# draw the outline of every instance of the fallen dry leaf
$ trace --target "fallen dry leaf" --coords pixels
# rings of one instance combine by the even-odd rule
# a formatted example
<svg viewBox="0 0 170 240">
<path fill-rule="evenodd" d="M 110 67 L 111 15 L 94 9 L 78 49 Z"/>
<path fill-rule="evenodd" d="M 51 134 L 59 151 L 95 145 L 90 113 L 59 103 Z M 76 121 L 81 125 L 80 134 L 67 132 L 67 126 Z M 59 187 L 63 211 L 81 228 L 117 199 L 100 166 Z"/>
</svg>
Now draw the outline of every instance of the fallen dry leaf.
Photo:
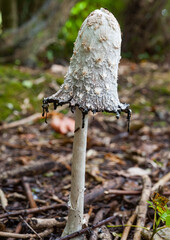
<svg viewBox="0 0 170 240">
<path fill-rule="evenodd" d="M 56 113 L 52 115 L 51 126 L 55 131 L 60 133 L 63 134 L 67 134 L 69 132 L 74 132 L 75 125 L 75 121 L 72 118 L 66 117 L 64 115 Z"/>
<path fill-rule="evenodd" d="M 137 167 L 132 167 L 128 169 L 127 172 L 132 176 L 141 176 L 151 174 L 151 170 L 149 169 L 144 170 L 144 169 Z"/>
<path fill-rule="evenodd" d="M 8 204 L 8 201 L 3 191 L 0 189 L 0 201 L 3 209 L 5 210 Z"/>
<path fill-rule="evenodd" d="M 107 160 L 114 162 L 115 164 L 119 164 L 124 165 L 126 164 L 123 160 L 114 154 L 110 153 L 106 153 L 108 154 L 105 154 L 104 158 Z"/>
</svg>

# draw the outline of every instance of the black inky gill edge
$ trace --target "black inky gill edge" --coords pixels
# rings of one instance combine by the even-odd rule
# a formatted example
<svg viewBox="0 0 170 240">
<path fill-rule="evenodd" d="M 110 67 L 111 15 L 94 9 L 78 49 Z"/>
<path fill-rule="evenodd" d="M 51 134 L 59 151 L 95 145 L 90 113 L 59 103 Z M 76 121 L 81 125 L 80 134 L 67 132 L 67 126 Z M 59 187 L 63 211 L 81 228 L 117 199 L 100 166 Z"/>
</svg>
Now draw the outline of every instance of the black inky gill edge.
<svg viewBox="0 0 170 240">
<path fill-rule="evenodd" d="M 131 109 L 129 109 L 129 104 L 124 104 L 124 107 L 118 106 L 118 108 L 111 111 L 109 111 L 106 109 L 102 110 L 94 109 L 93 110 L 88 108 L 85 109 L 80 106 L 79 104 L 71 105 L 70 101 L 72 100 L 70 99 L 67 101 L 63 102 L 58 100 L 58 99 L 45 98 L 44 97 L 42 106 L 43 110 L 42 116 L 44 117 L 45 115 L 45 121 L 47 124 L 47 117 L 49 110 L 48 111 L 49 105 L 49 103 L 53 103 L 54 105 L 54 109 L 55 109 L 59 106 L 61 106 L 65 104 L 69 104 L 69 106 L 71 109 L 72 113 L 74 113 L 76 106 L 82 111 L 82 128 L 84 128 L 85 123 L 85 119 L 86 113 L 87 115 L 89 111 L 92 111 L 94 115 L 97 112 L 103 112 L 116 113 L 116 118 L 119 119 L 121 112 L 123 112 L 127 113 L 127 130 L 129 133 L 130 129 L 131 112 L 132 113 Z"/>
</svg>

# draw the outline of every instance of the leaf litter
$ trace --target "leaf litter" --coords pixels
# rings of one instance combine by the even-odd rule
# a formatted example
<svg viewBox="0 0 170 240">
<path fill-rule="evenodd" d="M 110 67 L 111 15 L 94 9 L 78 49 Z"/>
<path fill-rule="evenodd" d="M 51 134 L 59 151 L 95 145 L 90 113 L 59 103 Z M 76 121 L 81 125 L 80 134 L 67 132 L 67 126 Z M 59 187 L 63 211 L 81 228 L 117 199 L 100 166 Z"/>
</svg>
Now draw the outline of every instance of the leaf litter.
<svg viewBox="0 0 170 240">
<path fill-rule="evenodd" d="M 120 67 L 120 75 L 119 79 L 120 91 L 120 99 L 125 102 L 130 102 L 133 110 L 130 134 L 126 130 L 126 117 L 123 116 L 117 121 L 115 117 L 110 114 L 100 113 L 90 117 L 87 146 L 86 190 L 85 199 L 85 213 L 90 213 L 88 223 L 91 227 L 95 218 L 102 209 L 107 209 L 100 220 L 104 220 L 108 217 L 113 216 L 111 225 L 121 225 L 128 221 L 139 202 L 143 185 L 142 180 L 142 176 L 148 175 L 152 182 L 152 186 L 158 182 L 162 177 L 168 174 L 170 166 L 169 161 L 169 120 L 167 92 L 169 73 L 157 67 L 147 64 L 135 64 L 124 61 Z M 21 222 L 21 228 L 18 234 L 33 234 L 30 228 L 21 219 L 19 214 L 14 217 L 3 217 L 4 213 L 27 209 L 31 208 L 30 201 L 23 184 L 23 180 L 27 182 L 31 190 L 32 197 L 39 208 L 54 206 L 47 211 L 41 211 L 33 213 L 33 217 L 43 219 L 54 218 L 61 222 L 65 222 L 67 215 L 67 205 L 70 189 L 70 178 L 74 122 L 72 114 L 68 111 L 66 114 L 49 112 L 49 124 L 45 124 L 44 121 L 40 120 L 40 115 L 35 116 L 30 122 L 25 116 L 25 121 L 11 127 L 5 122 L 0 126 L 1 136 L 0 141 L 1 145 L 0 152 L 0 187 L 3 194 L 3 200 L 6 195 L 5 206 L 1 199 L 0 220 L 0 228 L 5 232 L 16 232 L 17 227 Z M 111 239 L 118 239 L 124 228 L 108 228 L 111 235 L 103 230 L 103 233 L 97 232 L 99 238 L 105 234 Z M 44 239 L 54 239 L 60 236 L 63 228 L 63 224 L 54 226 L 52 232 L 49 232 Z M 160 193 L 166 197 L 170 195 L 169 188 L 169 183 L 165 182 L 159 190 Z M 153 220 L 153 214 L 152 209 L 148 209 L 146 217 L 146 224 L 152 224 Z M 128 238 L 129 240 L 133 239 L 134 230 L 132 229 Z M 26 212 L 22 216 L 26 222 L 29 215 Z M 41 233 L 47 229 L 36 229 L 36 233 Z M 46 89 L 41 95 L 46 95 Z M 34 85 L 34 80 L 30 82 Z M 55 204 L 60 204 L 58 208 Z M 32 114 L 38 114 L 33 111 Z"/>
</svg>

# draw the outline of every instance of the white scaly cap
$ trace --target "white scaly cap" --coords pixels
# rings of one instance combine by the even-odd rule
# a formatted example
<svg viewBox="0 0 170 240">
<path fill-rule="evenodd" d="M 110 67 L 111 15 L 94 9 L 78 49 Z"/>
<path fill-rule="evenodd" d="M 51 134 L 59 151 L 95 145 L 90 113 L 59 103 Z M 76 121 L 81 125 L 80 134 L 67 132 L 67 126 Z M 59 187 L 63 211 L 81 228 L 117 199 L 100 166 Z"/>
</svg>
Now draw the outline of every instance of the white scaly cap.
<svg viewBox="0 0 170 240">
<path fill-rule="evenodd" d="M 64 79 L 64 83 L 58 92 L 49 97 L 44 99 L 44 109 L 48 111 L 48 107 L 47 106 L 49 102 L 53 102 L 55 107 L 68 103 L 72 110 L 72 112 L 77 105 L 84 115 L 90 111 L 94 112 L 92 113 L 103 111 L 116 113 L 118 118 L 122 110 L 130 114 L 129 105 L 120 103 L 118 96 L 117 88 L 118 66 L 120 60 L 121 40 L 121 33 L 119 24 L 114 16 L 108 10 L 101 8 L 102 9 L 93 11 L 84 21 L 79 31 L 78 36 L 74 44 L 73 54 L 70 60 L 70 65 L 67 73 Z"/>
</svg>

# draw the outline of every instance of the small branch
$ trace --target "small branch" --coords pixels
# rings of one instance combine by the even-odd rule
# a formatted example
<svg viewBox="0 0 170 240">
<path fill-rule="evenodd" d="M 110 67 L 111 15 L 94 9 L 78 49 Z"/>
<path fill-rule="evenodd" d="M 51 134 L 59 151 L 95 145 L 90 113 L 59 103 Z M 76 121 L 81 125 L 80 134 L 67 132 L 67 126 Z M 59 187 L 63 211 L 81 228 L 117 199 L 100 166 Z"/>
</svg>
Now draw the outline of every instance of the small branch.
<svg viewBox="0 0 170 240">
<path fill-rule="evenodd" d="M 37 208 L 37 205 L 33 198 L 33 196 L 30 188 L 29 183 L 26 182 L 26 177 L 23 177 L 22 179 L 22 183 L 26 193 L 28 199 L 30 203 L 30 207 L 33 208 Z M 21 217 L 23 216 L 19 216 L 20 219 L 30 228 L 33 233 L 35 233 L 40 239 L 42 238 L 38 236 L 38 234 L 34 231 L 35 230 L 30 227 L 32 226 L 28 226 L 30 225 Z M 22 222 L 19 222 L 19 223 L 16 228 L 15 233 L 19 233 L 18 234 L 21 232 L 22 228 Z M 29 214 L 28 217 L 32 217 L 32 214 Z"/>
<path fill-rule="evenodd" d="M 38 238 L 42 240 L 41 236 L 27 223 L 20 215 L 20 218 L 26 225 Z"/>
<path fill-rule="evenodd" d="M 135 234 L 134 235 L 134 239 L 132 240 L 140 240 L 141 238 L 142 227 L 144 227 L 145 223 L 146 216 L 147 212 L 147 206 L 148 206 L 147 202 L 149 199 L 151 192 L 151 182 L 150 178 L 146 175 L 144 176 L 143 177 L 143 189 L 141 199 L 137 208 L 137 226 L 140 226 L 140 228 L 136 228 Z"/>
<path fill-rule="evenodd" d="M 124 178 L 120 177 L 119 177 L 115 179 L 110 181 L 105 182 L 104 185 L 99 187 L 100 186 L 95 187 L 92 192 L 89 193 L 85 195 L 85 204 L 88 204 L 101 198 L 105 195 L 105 191 L 106 193 L 109 189 L 113 189 L 120 188 L 124 182 Z"/>
<path fill-rule="evenodd" d="M 105 218 L 107 219 L 101 221 L 97 223 L 91 227 L 88 227 L 81 230 L 65 236 L 60 238 L 55 239 L 57 240 L 68 240 L 75 237 L 85 234 L 92 231 L 94 229 L 101 226 L 106 224 L 107 223 L 112 221 L 115 217 L 116 216 L 112 216 L 108 218 Z"/>
<path fill-rule="evenodd" d="M 129 226 L 125 227 L 122 235 L 121 240 L 127 240 L 129 232 L 130 232 L 131 226 L 131 224 L 132 226 L 135 220 L 137 215 L 137 207 L 136 209 L 132 215 L 127 222 L 127 223 L 125 224 Z"/>
<path fill-rule="evenodd" d="M 6 210 L 7 204 L 8 206 L 8 201 L 3 191 L 2 190 L 1 188 L 0 190 L 0 201 L 3 209 Z"/>
<path fill-rule="evenodd" d="M 61 222 L 57 221 L 55 218 L 47 219 L 34 218 L 30 218 L 28 219 L 27 220 L 27 221 L 31 227 L 35 228 L 36 229 L 46 228 L 59 227 L 59 228 L 64 227 L 66 223 L 65 221 Z"/>
<path fill-rule="evenodd" d="M 65 204 L 54 204 L 50 206 L 41 207 L 32 209 L 33 208 L 29 209 L 25 209 L 11 212 L 5 213 L 0 215 L 0 219 L 5 218 L 10 216 L 25 215 L 37 213 L 53 209 L 59 208 L 63 208 L 67 209 L 67 205 Z"/>
<path fill-rule="evenodd" d="M 22 239 L 26 239 L 39 238 L 39 237 L 43 238 L 47 236 L 53 232 L 53 231 L 52 227 L 51 229 L 47 229 L 44 231 L 38 234 L 38 236 L 35 234 L 22 234 L 12 233 L 4 232 L 0 232 L 0 236 L 2 237 L 11 238 Z"/>
<path fill-rule="evenodd" d="M 105 194 L 109 194 L 122 195 L 140 195 L 142 191 L 136 191 L 124 190 L 120 190 L 115 189 L 111 190 L 105 191 Z"/>
<path fill-rule="evenodd" d="M 155 191 L 160 187 L 164 186 L 165 183 L 169 181 L 170 181 L 170 171 L 169 173 L 165 175 L 152 187 L 152 191 L 154 192 Z"/>
<path fill-rule="evenodd" d="M 140 191 L 136 191 L 124 190 L 118 190 L 115 189 L 111 190 L 105 191 L 105 194 L 109 194 L 108 195 L 110 194 L 121 195 L 139 195 L 143 192 L 139 190 Z M 166 196 L 170 196 L 170 192 L 163 192 L 163 195 Z"/>
<path fill-rule="evenodd" d="M 26 182 L 26 178 L 24 176 L 22 179 L 22 183 L 26 193 L 27 197 L 29 201 L 31 209 L 32 208 L 37 208 L 37 205 L 33 197 L 32 192 L 30 186 L 28 182 Z"/>
<path fill-rule="evenodd" d="M 32 115 L 20 120 L 9 123 L 6 123 L 1 126 L 0 125 L 0 130 L 4 130 L 6 129 L 18 127 L 22 125 L 29 124 L 31 123 L 29 122 L 33 122 L 38 120 L 42 118 L 42 114 L 40 113 L 36 113 Z"/>
<path fill-rule="evenodd" d="M 50 170 L 55 167 L 56 163 L 53 161 L 44 161 L 33 164 L 30 165 L 17 168 L 10 171 L 8 171 L 1 173 L 0 178 L 0 180 L 4 180 L 9 178 L 18 177 L 27 176 L 31 176 L 41 174 Z"/>
<path fill-rule="evenodd" d="M 41 119 L 43 119 L 42 114 L 43 113 L 36 113 L 34 114 L 22 119 L 8 123 L 4 123 L 4 124 L 0 126 L 0 130 L 5 130 L 10 128 L 14 128 L 24 125 L 32 124 L 37 121 Z M 65 107 L 66 106 L 62 106 L 62 108 L 60 106 L 60 110 L 62 109 L 62 111 Z M 52 115 L 52 113 L 50 113 L 49 112 L 48 117 Z M 54 84 L 53 85 L 54 87 Z"/>
</svg>

